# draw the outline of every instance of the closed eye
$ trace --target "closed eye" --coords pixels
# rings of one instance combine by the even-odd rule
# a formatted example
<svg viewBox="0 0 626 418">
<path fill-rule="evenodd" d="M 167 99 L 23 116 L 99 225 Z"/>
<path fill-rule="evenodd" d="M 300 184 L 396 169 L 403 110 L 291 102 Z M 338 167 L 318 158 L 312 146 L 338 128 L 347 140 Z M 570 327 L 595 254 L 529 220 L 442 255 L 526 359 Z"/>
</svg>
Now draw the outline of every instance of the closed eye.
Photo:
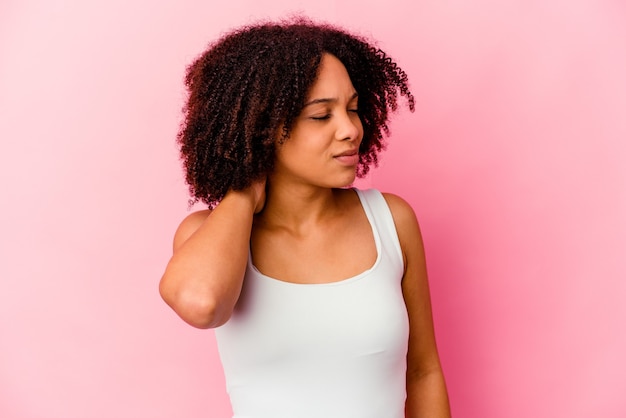
<svg viewBox="0 0 626 418">
<path fill-rule="evenodd" d="M 319 116 L 313 116 L 310 118 L 314 120 L 318 120 L 320 121 L 330 119 L 331 115 L 329 114 L 325 114 L 327 115 Z"/>
<path fill-rule="evenodd" d="M 311 116 L 310 119 L 318 121 L 322 121 L 330 119 L 332 116 L 331 112 L 327 114 L 319 116 Z M 353 108 L 351 109 L 347 109 L 348 112 L 359 115 L 359 109 L 357 108 Z"/>
</svg>

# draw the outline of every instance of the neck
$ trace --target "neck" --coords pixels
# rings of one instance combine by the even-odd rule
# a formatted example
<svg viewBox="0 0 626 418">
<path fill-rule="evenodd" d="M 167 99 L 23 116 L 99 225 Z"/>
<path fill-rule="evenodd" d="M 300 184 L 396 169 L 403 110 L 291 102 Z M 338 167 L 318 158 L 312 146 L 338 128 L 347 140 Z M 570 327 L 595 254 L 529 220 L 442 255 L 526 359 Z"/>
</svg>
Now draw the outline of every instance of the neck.
<svg viewBox="0 0 626 418">
<path fill-rule="evenodd" d="M 302 185 L 284 184 L 280 182 L 269 182 L 268 185 L 265 206 L 259 217 L 264 224 L 283 227 L 295 230 L 301 230 L 309 225 L 318 224 L 336 215 L 338 207 L 337 194 L 335 189 Z"/>
</svg>

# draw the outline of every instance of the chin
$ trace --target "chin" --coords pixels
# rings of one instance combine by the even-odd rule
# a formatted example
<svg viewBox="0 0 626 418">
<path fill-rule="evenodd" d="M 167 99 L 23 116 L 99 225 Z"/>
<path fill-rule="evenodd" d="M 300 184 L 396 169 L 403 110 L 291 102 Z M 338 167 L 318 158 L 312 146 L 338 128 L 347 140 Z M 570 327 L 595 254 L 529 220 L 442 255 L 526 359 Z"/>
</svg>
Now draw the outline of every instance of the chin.
<svg viewBox="0 0 626 418">
<path fill-rule="evenodd" d="M 346 188 L 352 186 L 356 179 L 356 174 L 350 175 L 352 176 L 347 177 L 334 188 Z"/>
<path fill-rule="evenodd" d="M 346 188 L 352 186 L 356 179 L 356 166 L 353 170 L 343 170 L 343 172 L 332 174 L 334 175 L 327 176 L 322 180 L 320 178 L 318 182 L 314 182 L 319 186 L 333 189 L 334 188 Z"/>
</svg>

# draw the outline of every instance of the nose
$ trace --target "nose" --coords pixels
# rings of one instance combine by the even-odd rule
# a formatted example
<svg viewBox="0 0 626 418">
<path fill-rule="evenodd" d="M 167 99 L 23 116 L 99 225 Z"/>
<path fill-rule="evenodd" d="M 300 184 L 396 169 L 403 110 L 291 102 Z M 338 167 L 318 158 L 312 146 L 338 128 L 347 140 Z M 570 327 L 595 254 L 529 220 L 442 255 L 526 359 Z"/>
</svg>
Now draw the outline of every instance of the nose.
<svg viewBox="0 0 626 418">
<path fill-rule="evenodd" d="M 362 136 L 363 129 L 361 120 L 359 116 L 356 112 L 348 111 L 338 119 L 339 126 L 337 128 L 336 137 L 340 140 L 360 140 Z"/>
</svg>

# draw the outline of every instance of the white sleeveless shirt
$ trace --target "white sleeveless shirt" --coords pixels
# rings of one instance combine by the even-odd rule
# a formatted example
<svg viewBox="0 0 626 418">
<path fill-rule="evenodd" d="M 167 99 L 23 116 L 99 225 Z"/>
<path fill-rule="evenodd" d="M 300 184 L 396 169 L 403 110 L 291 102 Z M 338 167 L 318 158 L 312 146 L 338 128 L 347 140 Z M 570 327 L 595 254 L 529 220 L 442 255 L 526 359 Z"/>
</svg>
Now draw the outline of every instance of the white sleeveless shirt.
<svg viewBox="0 0 626 418">
<path fill-rule="evenodd" d="M 215 330 L 229 394 L 235 418 L 403 418 L 406 395 L 406 357 L 408 345 L 408 317 L 401 288 L 403 273 L 403 258 L 393 218 L 384 198 L 379 191 L 371 189 L 357 192 L 372 229 L 378 257 L 371 268 L 353 277 L 336 282 L 317 284 L 295 284 L 268 277 L 259 272 L 249 259 L 241 295 L 228 322 Z"/>
</svg>

